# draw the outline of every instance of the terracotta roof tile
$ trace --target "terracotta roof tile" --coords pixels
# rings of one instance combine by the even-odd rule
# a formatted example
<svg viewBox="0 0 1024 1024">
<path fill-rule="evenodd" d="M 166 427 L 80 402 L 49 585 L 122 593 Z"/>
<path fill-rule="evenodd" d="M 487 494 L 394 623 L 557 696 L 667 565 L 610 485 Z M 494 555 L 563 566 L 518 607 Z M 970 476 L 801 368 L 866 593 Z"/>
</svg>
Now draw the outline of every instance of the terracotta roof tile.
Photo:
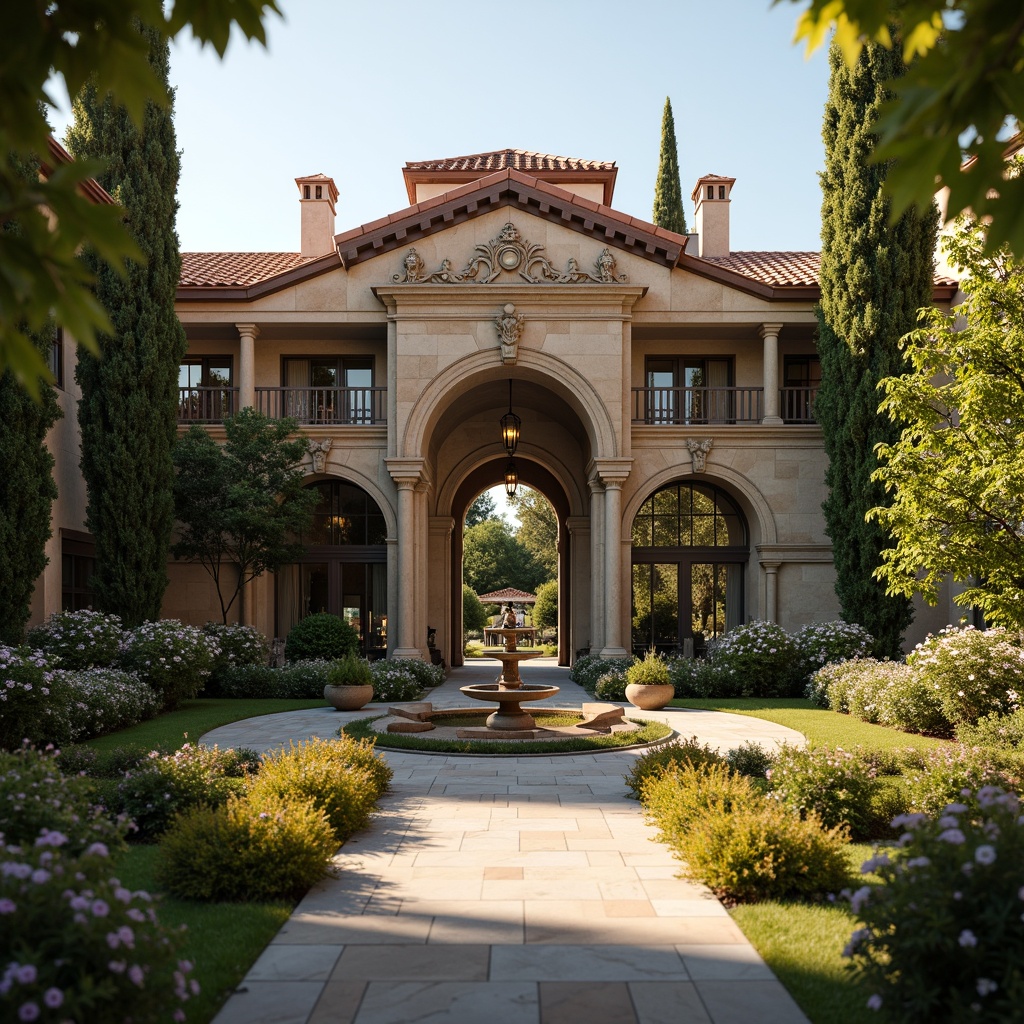
<svg viewBox="0 0 1024 1024">
<path fill-rule="evenodd" d="M 263 252 L 248 253 L 230 252 L 182 253 L 182 266 L 179 284 L 183 286 L 224 286 L 247 287 L 291 270 L 309 261 L 297 253 Z"/>
<path fill-rule="evenodd" d="M 615 169 L 615 161 L 594 161 L 514 149 L 505 149 L 450 158 L 407 162 L 405 166 L 407 170 L 434 171 L 489 171 L 513 169 L 525 172 L 570 171 L 606 171 Z"/>
<path fill-rule="evenodd" d="M 745 277 L 770 286 L 817 286 L 820 269 L 820 252 L 781 252 L 735 251 L 724 257 L 704 257 L 703 261 L 726 269 Z"/>
</svg>

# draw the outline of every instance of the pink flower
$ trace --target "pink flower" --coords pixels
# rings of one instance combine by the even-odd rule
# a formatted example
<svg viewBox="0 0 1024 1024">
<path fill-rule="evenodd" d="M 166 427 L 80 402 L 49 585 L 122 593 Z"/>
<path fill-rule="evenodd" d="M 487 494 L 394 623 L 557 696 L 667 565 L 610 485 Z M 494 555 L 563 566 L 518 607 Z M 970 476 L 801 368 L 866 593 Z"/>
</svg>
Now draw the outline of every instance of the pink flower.
<svg viewBox="0 0 1024 1024">
<path fill-rule="evenodd" d="M 143 987 L 144 979 L 144 973 L 142 967 L 137 964 L 133 964 L 128 969 L 128 978 L 139 988 Z"/>
</svg>

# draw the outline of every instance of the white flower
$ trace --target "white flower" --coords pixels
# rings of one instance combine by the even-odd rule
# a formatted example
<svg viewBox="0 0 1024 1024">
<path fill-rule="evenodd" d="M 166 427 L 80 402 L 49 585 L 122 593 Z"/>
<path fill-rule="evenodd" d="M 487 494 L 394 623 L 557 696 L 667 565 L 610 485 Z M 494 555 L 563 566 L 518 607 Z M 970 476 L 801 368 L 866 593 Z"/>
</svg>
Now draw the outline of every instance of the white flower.
<svg viewBox="0 0 1024 1024">
<path fill-rule="evenodd" d="M 977 946 L 977 939 L 973 932 L 968 929 L 963 929 L 958 938 L 959 945 L 963 948 L 972 948 Z"/>
<path fill-rule="evenodd" d="M 996 858 L 996 851 L 993 846 L 986 844 L 978 847 L 975 852 L 975 861 L 980 864 L 984 865 L 988 865 L 994 862 Z"/>
</svg>

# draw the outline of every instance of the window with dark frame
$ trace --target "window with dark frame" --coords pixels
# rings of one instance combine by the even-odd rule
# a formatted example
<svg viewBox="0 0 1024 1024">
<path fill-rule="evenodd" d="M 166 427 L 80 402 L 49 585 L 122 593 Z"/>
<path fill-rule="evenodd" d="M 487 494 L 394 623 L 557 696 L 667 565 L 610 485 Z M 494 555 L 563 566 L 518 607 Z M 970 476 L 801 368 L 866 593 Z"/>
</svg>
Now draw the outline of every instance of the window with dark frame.
<svg viewBox="0 0 1024 1024">
<path fill-rule="evenodd" d="M 372 356 L 288 357 L 283 360 L 283 385 L 286 390 L 285 401 L 286 414 L 298 418 L 301 423 L 372 424 L 380 419 L 374 392 L 374 360 Z"/>
<path fill-rule="evenodd" d="M 821 369 L 820 360 L 817 355 L 790 355 L 783 358 L 782 418 L 785 422 L 808 423 L 815 422 L 814 417 L 813 404 L 821 383 Z"/>
<path fill-rule="evenodd" d="M 179 366 L 179 420 L 199 422 L 221 422 L 236 411 L 233 381 L 233 358 L 229 355 L 187 356 Z"/>
<path fill-rule="evenodd" d="M 85 534 L 81 538 L 62 536 L 61 543 L 62 578 L 62 611 L 76 611 L 94 607 L 95 595 L 92 588 L 92 580 L 96 565 L 94 541 Z"/>
<path fill-rule="evenodd" d="M 647 423 L 694 423 L 727 422 L 735 418 L 734 400 L 731 390 L 733 383 L 733 360 L 728 357 L 679 356 L 675 357 L 647 357 L 645 369 L 645 380 L 647 399 L 644 418 Z"/>
<path fill-rule="evenodd" d="M 54 378 L 54 383 L 57 388 L 64 389 L 64 339 L 63 328 L 57 325 L 49 353 L 48 364 L 49 368 Z"/>
</svg>

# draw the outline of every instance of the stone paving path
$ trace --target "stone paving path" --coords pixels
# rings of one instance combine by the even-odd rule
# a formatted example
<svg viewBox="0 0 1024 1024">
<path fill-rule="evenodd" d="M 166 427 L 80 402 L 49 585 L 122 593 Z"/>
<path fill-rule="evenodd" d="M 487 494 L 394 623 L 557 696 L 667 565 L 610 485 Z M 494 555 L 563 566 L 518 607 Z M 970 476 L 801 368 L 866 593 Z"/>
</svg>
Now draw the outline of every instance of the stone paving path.
<svg viewBox="0 0 1024 1024">
<path fill-rule="evenodd" d="M 215 1024 L 629 1024 L 807 1024 L 805 1017 L 707 888 L 678 878 L 679 864 L 655 837 L 621 779 L 638 754 L 630 752 L 564 756 L 477 757 L 384 752 L 396 775 L 372 827 L 346 843 L 335 859 L 338 871 L 308 893 L 217 1016 Z M 340 723 L 368 712 L 343 714 L 327 709 L 268 716 L 216 729 L 202 742 L 264 749 L 336 731 Z M 669 709 L 644 714 L 668 720 L 684 737 L 695 734 L 723 750 L 747 740 L 803 742 L 801 736 L 783 727 L 741 716 Z M 427 698 L 437 706 L 466 706 L 459 685 L 494 680 L 498 662 L 478 662 L 457 671 Z M 536 661 L 521 668 L 526 682 L 555 682 L 563 691 L 549 705 L 572 707 L 589 698 L 552 661 Z"/>
</svg>

